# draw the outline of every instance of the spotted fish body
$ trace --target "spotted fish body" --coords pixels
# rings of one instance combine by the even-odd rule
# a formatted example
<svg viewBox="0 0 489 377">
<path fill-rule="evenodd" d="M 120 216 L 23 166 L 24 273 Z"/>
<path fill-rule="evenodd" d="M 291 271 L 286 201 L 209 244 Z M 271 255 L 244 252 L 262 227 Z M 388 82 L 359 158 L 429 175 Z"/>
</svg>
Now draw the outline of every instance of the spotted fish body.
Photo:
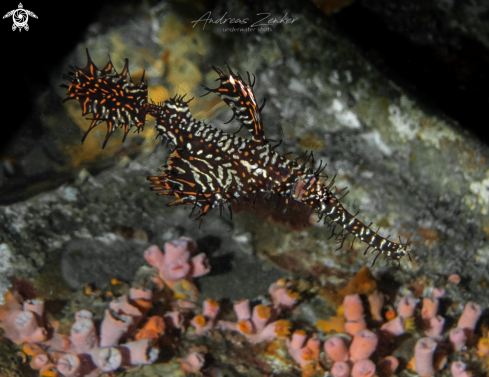
<svg viewBox="0 0 489 377">
<path fill-rule="evenodd" d="M 241 76 L 230 69 L 227 75 L 218 68 L 213 67 L 219 76 L 220 84 L 216 89 L 206 88 L 208 92 L 217 94 L 233 111 L 233 116 L 250 132 L 250 139 L 227 133 L 193 118 L 189 110 L 185 96 L 175 97 L 160 104 L 147 103 L 147 86 L 142 82 L 135 86 L 130 79 L 127 62 L 121 74 L 117 74 L 110 61 L 102 71 L 98 70 L 90 58 L 87 51 L 88 61 L 87 66 L 66 77 L 71 81 L 68 87 L 68 99 L 77 99 L 82 107 L 83 114 L 94 113 L 93 121 L 84 137 L 97 125 L 105 121 L 107 125 L 107 133 L 104 143 L 104 147 L 117 125 L 124 128 L 124 138 L 133 126 L 138 130 L 143 128 L 146 114 L 156 119 L 156 130 L 159 135 L 174 145 L 175 149 L 169 158 L 168 163 L 160 169 L 161 175 L 148 177 L 152 185 L 151 189 L 160 195 L 175 196 L 176 200 L 166 205 L 189 205 L 198 208 L 197 218 L 202 219 L 212 208 L 228 206 L 230 211 L 230 202 L 261 193 L 285 197 L 286 202 L 293 200 L 305 203 L 317 212 L 319 219 L 330 219 L 333 226 L 339 225 L 342 229 L 336 236 L 342 246 L 345 239 L 350 234 L 368 244 L 379 255 L 383 252 L 389 259 L 398 260 L 409 252 L 409 242 L 398 243 L 387 240 L 358 220 L 343 207 L 337 196 L 342 190 L 334 189 L 334 178 L 327 185 L 321 168 L 316 170 L 308 161 L 312 156 L 290 160 L 276 152 L 265 137 L 260 108 L 257 104 L 249 75 L 247 84 Z"/>
<path fill-rule="evenodd" d="M 146 111 L 156 119 L 156 129 L 159 134 L 173 143 L 176 148 L 169 161 L 162 169 L 163 176 L 148 177 L 153 185 L 152 190 L 159 191 L 163 195 L 175 195 L 179 199 L 170 205 L 185 204 L 197 205 L 201 208 L 200 215 L 204 215 L 212 208 L 229 204 L 231 200 L 254 194 L 258 191 L 276 194 L 289 195 L 295 183 L 294 178 L 297 173 L 301 174 L 300 167 L 297 162 L 288 160 L 273 150 L 269 142 L 264 139 L 246 139 L 223 131 L 194 119 L 190 113 L 186 102 L 181 98 L 167 100 L 162 106 L 150 105 Z"/>
</svg>

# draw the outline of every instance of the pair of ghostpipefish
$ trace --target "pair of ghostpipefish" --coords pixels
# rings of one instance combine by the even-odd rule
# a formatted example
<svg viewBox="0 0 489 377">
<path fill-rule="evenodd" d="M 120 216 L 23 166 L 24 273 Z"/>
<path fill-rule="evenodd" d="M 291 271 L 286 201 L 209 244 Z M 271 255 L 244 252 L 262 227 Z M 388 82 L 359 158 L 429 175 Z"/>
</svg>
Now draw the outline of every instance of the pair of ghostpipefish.
<svg viewBox="0 0 489 377">
<path fill-rule="evenodd" d="M 223 131 L 193 118 L 188 107 L 190 100 L 185 100 L 185 96 L 176 96 L 158 104 L 148 101 L 148 89 L 144 81 L 144 73 L 140 83 L 134 85 L 129 74 L 127 58 L 122 73 L 117 73 L 111 61 L 101 70 L 96 67 L 87 51 L 87 64 L 84 68 L 72 67 L 73 71 L 63 76 L 71 83 L 59 85 L 68 90 L 66 101 L 72 99 L 79 101 L 83 115 L 93 114 L 92 122 L 82 139 L 82 143 L 90 131 L 101 123 L 106 122 L 107 130 L 103 149 L 117 126 L 124 130 L 123 142 L 131 129 L 142 130 L 145 124 L 146 114 L 156 119 L 156 131 L 163 139 L 173 144 L 175 149 L 164 166 L 160 169 L 161 175 L 148 177 L 154 191 L 159 195 L 173 196 L 177 199 L 166 205 L 189 205 L 193 207 L 192 214 L 198 206 L 197 219 L 202 220 L 211 209 L 219 206 L 220 210 L 226 205 L 231 213 L 231 201 L 261 193 L 285 198 L 286 205 L 291 200 L 304 203 L 317 212 L 319 220 L 331 219 L 330 227 L 338 225 L 343 229 L 337 234 L 333 233 L 342 247 L 345 240 L 350 234 L 368 244 L 366 252 L 371 248 L 378 253 L 373 262 L 383 253 L 390 260 L 399 261 L 405 254 L 409 255 L 410 242 L 393 242 L 381 236 L 344 209 L 337 195 L 343 190 L 336 190 L 333 179 L 326 185 L 327 176 L 322 173 L 325 167 L 314 169 L 314 160 L 311 154 L 291 160 L 277 153 L 265 136 L 261 115 L 262 106 L 258 106 L 253 90 L 254 85 L 248 72 L 248 84 L 228 67 L 228 74 L 215 67 L 220 85 L 215 90 L 204 87 L 208 92 L 217 94 L 231 109 L 235 118 L 250 132 L 252 138 L 244 138 Z"/>
</svg>

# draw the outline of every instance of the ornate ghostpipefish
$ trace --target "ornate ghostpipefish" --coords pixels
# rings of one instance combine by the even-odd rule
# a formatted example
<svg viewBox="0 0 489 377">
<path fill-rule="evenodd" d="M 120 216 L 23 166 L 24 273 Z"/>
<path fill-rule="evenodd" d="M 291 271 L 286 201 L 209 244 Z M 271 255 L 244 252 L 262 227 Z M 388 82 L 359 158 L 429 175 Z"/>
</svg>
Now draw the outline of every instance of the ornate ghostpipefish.
<svg viewBox="0 0 489 377">
<path fill-rule="evenodd" d="M 317 212 L 319 219 L 331 219 L 330 227 L 338 225 L 343 229 L 336 236 L 342 246 L 345 240 L 350 234 L 368 244 L 366 252 L 371 248 L 378 253 L 374 260 L 383 253 L 391 260 L 399 261 L 405 254 L 409 255 L 410 242 L 393 242 L 381 236 L 348 212 L 342 205 L 337 195 L 345 189 L 336 190 L 334 177 L 327 185 L 323 173 L 324 167 L 314 168 L 312 153 L 294 160 L 290 160 L 276 152 L 265 135 L 261 115 L 262 107 L 258 106 L 253 90 L 254 85 L 248 73 L 248 84 L 243 78 L 228 67 L 228 74 L 215 67 L 220 85 L 215 89 L 204 88 L 209 92 L 217 94 L 233 111 L 232 119 L 237 118 L 252 136 L 249 140 L 223 131 L 193 118 L 184 95 L 171 98 L 159 104 L 148 103 L 148 90 L 144 80 L 144 72 L 140 83 L 134 84 L 130 77 L 127 58 L 122 73 L 118 74 L 111 61 L 101 70 L 96 67 L 87 51 L 87 64 L 84 68 L 72 67 L 73 71 L 64 76 L 71 83 L 59 85 L 68 90 L 66 101 L 72 99 L 79 101 L 82 109 L 82 115 L 93 114 L 92 122 L 82 139 L 82 143 L 91 130 L 101 123 L 106 122 L 107 132 L 102 148 L 104 148 L 117 126 L 124 129 L 123 142 L 129 131 L 135 127 L 137 132 L 144 128 L 146 114 L 155 118 L 157 134 L 171 143 L 176 147 L 167 162 L 160 170 L 162 175 L 148 177 L 153 191 L 160 195 L 173 196 L 178 198 L 166 205 L 189 205 L 193 207 L 192 214 L 198 206 L 197 219 L 201 220 L 213 208 L 227 206 L 231 214 L 231 201 L 259 193 L 272 194 L 285 198 L 286 203 L 292 200 L 304 203 Z"/>
</svg>

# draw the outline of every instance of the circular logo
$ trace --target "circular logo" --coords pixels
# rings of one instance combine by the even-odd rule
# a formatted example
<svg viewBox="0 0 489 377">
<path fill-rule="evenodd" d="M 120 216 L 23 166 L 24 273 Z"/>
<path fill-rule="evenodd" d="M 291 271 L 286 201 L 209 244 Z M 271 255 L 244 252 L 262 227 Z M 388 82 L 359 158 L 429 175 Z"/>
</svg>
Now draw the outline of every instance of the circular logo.
<svg viewBox="0 0 489 377">
<path fill-rule="evenodd" d="M 11 16 L 13 21 L 12 29 L 14 32 L 17 28 L 20 32 L 24 28 L 27 32 L 29 29 L 28 20 L 30 16 L 34 18 L 38 18 L 36 14 L 28 10 L 24 9 L 22 3 L 18 3 L 18 9 L 15 9 L 7 13 L 3 16 L 4 19 Z"/>
<path fill-rule="evenodd" d="M 27 25 L 28 19 L 28 13 L 23 9 L 16 9 L 13 14 L 13 21 L 16 27 L 21 28 L 22 28 Z"/>
</svg>

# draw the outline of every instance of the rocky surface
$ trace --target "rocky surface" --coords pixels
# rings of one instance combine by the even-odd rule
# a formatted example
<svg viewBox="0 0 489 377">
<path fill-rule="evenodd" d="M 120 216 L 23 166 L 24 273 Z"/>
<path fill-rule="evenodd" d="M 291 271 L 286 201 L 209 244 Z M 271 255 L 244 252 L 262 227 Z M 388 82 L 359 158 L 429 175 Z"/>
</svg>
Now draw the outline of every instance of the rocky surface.
<svg viewBox="0 0 489 377">
<path fill-rule="evenodd" d="M 105 151 L 99 148 L 105 132 L 93 132 L 82 147 L 76 143 L 88 121 L 81 117 L 77 103 L 69 102 L 62 108 L 58 103 L 64 92 L 54 87 L 69 61 L 84 65 L 85 48 L 89 49 L 96 64 L 105 65 L 107 51 L 119 70 L 124 57 L 128 57 L 134 81 L 146 70 L 151 98 L 159 100 L 173 90 L 187 92 L 192 96 L 201 94 L 199 83 L 209 84 L 215 77 L 210 67 L 223 59 L 240 71 L 249 70 L 257 75 L 257 98 L 269 98 L 264 111 L 266 131 L 269 138 L 284 140 L 280 150 L 296 153 L 313 149 L 316 158 L 328 163 L 327 174 L 338 174 L 337 187 L 348 186 L 351 192 L 344 202 L 351 212 L 361 211 L 359 218 L 386 228 L 384 232 L 411 238 L 414 263 L 404 262 L 404 269 L 435 272 L 454 272 L 469 271 L 475 281 L 486 278 L 480 266 L 485 265 L 488 202 L 487 149 L 438 113 L 425 109 L 392 82 L 385 79 L 344 40 L 336 35 L 332 26 L 311 7 L 276 6 L 267 10 L 276 17 L 287 14 L 298 20 L 291 24 L 274 26 L 274 31 L 239 33 L 228 31 L 226 25 L 192 24 L 204 8 L 197 7 L 190 13 L 165 3 L 160 6 L 119 9 L 118 18 L 132 16 L 128 25 L 113 21 L 93 24 L 75 53 L 66 59 L 66 65 L 53 69 L 53 89 L 40 98 L 39 106 L 49 109 L 39 117 L 46 130 L 57 135 L 62 155 L 73 174 L 86 167 L 95 172 L 111 164 L 123 165 L 138 155 L 147 155 L 156 145 L 150 124 L 143 134 L 135 135 L 122 145 L 114 137 Z M 162 156 L 157 161 L 132 163 L 88 180 L 94 185 L 80 195 L 76 184 L 65 185 L 58 190 L 24 202 L 2 207 L 2 242 L 6 244 L 25 273 L 32 274 L 51 257 L 57 258 L 65 242 L 78 237 L 100 237 L 116 226 L 154 228 L 154 217 L 147 212 L 151 206 L 162 217 L 181 210 L 167 209 L 148 194 L 144 177 L 163 162 Z M 332 245 L 320 241 L 328 231 L 315 225 L 306 232 L 288 232 L 288 228 L 255 218 L 242 222 L 261 252 L 268 240 L 259 234 L 262 229 L 277 234 L 276 240 L 266 252 L 279 255 L 300 253 L 310 241 L 303 263 L 306 269 L 321 265 L 335 266 L 350 265 L 352 270 L 368 261 L 350 250 L 332 254 Z M 195 100 L 191 110 L 197 118 L 209 118 L 225 109 L 218 99 L 209 96 Z M 243 18 L 260 10 L 229 3 L 217 5 L 212 11 L 213 17 L 226 13 Z M 33 149 L 26 157 L 24 176 L 29 175 L 30 159 L 46 169 L 55 169 Z M 227 111 L 211 122 L 231 132 L 237 124 L 222 125 L 229 115 Z M 121 191 L 106 188 L 105 180 L 120 181 Z M 73 215 L 72 205 L 82 209 L 84 216 Z M 136 165 L 148 170 L 129 176 Z M 101 19 L 111 12 L 109 8 L 102 14 Z"/>
</svg>

